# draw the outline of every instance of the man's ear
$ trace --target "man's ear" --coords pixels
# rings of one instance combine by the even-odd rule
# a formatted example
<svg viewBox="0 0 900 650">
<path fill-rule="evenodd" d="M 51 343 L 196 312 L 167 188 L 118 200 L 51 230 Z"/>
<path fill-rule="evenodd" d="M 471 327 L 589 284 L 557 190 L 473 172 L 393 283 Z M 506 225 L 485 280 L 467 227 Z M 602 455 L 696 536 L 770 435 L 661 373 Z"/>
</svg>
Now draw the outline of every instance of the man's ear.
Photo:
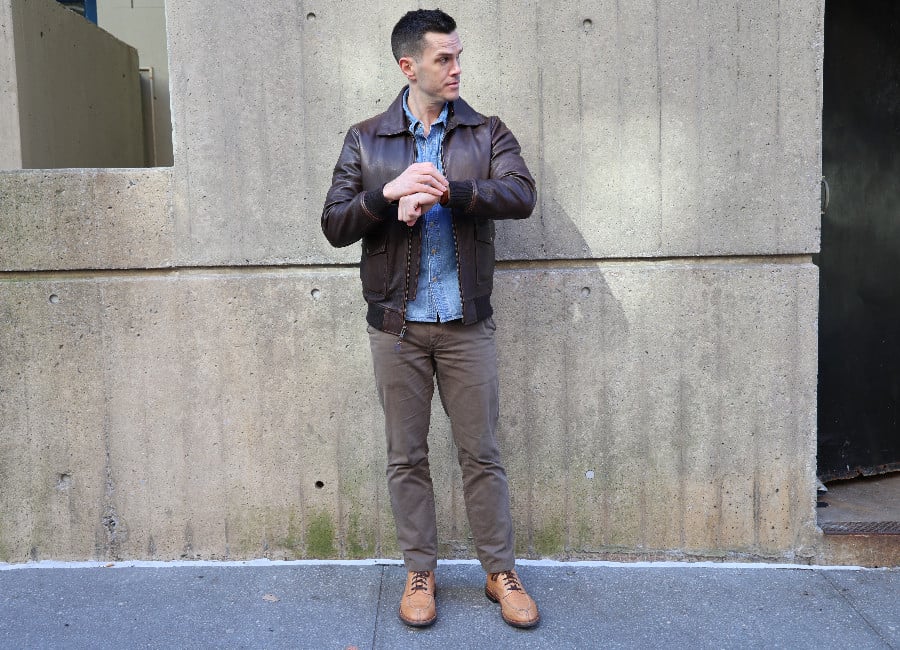
<svg viewBox="0 0 900 650">
<path fill-rule="evenodd" d="M 415 69 L 415 63 L 413 57 L 403 57 L 399 59 L 398 64 L 402 73 L 406 76 L 409 81 L 414 81 L 416 76 Z"/>
</svg>

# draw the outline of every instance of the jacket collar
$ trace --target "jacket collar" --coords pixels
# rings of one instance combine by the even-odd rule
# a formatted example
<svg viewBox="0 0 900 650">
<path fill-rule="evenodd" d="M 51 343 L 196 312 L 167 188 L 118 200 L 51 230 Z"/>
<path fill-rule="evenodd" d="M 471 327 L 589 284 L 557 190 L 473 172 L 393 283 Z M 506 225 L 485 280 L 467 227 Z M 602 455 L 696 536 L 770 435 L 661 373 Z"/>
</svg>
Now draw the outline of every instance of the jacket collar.
<svg viewBox="0 0 900 650">
<path fill-rule="evenodd" d="M 403 107 L 403 95 L 407 87 L 403 87 L 389 108 L 379 117 L 376 134 L 386 136 L 397 135 L 408 132 L 408 122 Z M 449 131 L 459 125 L 476 126 L 484 123 L 484 117 L 478 113 L 461 98 L 450 103 L 447 130 Z"/>
</svg>

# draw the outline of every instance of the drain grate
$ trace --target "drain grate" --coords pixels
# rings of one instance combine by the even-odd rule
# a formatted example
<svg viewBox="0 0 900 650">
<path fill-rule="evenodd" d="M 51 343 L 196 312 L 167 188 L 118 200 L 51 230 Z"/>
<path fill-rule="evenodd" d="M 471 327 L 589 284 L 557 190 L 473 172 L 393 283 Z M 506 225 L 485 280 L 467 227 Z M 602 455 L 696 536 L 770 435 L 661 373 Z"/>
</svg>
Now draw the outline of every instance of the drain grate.
<svg viewBox="0 0 900 650">
<path fill-rule="evenodd" d="M 888 522 L 831 522 L 820 524 L 824 534 L 833 535 L 900 535 L 900 522 L 894 521 Z"/>
</svg>

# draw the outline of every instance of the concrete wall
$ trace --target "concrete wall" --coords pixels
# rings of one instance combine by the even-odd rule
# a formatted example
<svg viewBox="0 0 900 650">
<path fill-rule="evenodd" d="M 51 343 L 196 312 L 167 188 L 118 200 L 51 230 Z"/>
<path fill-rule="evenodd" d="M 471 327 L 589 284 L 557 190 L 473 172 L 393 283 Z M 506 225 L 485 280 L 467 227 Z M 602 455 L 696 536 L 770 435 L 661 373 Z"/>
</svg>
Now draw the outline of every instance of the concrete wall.
<svg viewBox="0 0 900 650">
<path fill-rule="evenodd" d="M 21 167 L 21 141 L 19 128 L 18 85 L 15 63 L 16 58 L 13 38 L 12 7 L 11 2 L 0 2 L 0 169 L 11 169 Z"/>
<path fill-rule="evenodd" d="M 0 164 L 3 168 L 130 167 L 143 166 L 142 124 L 137 56 L 134 50 L 53 0 L 1 0 L 0 5 L 0 108 L 0 136 Z"/>
<path fill-rule="evenodd" d="M 502 372 L 502 446 L 511 480 L 519 554 L 530 556 L 820 558 L 814 511 L 817 272 L 809 257 L 818 247 L 822 30 L 822 1 L 693 5 L 470 1 L 455 8 L 464 45 L 463 95 L 478 109 L 501 114 L 519 138 L 541 188 L 539 209 L 529 221 L 498 226 L 500 266 L 495 289 Z M 0 375 L 0 558 L 355 557 L 395 555 L 396 545 L 383 476 L 383 429 L 371 377 L 356 261 L 359 249 L 333 250 L 321 235 L 317 221 L 346 127 L 386 106 L 402 85 L 387 47 L 390 29 L 409 2 L 257 3 L 251 16 L 221 11 L 199 0 L 169 0 L 167 7 L 176 165 L 169 171 L 22 172 L 0 176 L 0 343 L 4 352 Z M 444 555 L 472 554 L 447 422 L 436 405 L 431 443 Z"/>
<path fill-rule="evenodd" d="M 708 1 L 689 7 L 644 1 L 624 7 L 594 2 L 459 2 L 456 12 L 464 47 L 463 94 L 481 112 L 500 114 L 517 135 L 542 189 L 536 218 L 506 226 L 500 238 L 501 256 L 508 259 L 545 259 L 807 253 L 817 250 L 820 149 L 822 3 L 807 1 L 781 7 L 761 1 L 729 6 Z M 170 2 L 167 8 L 172 78 L 177 222 L 193 243 L 188 258 L 206 264 L 353 262 L 357 250 L 333 251 L 322 237 L 310 236 L 347 126 L 385 108 L 404 82 L 389 53 L 389 33 L 405 3 L 266 3 L 255 8 L 252 25 L 200 2 Z"/>
<path fill-rule="evenodd" d="M 97 20 L 100 27 L 137 49 L 141 68 L 152 68 L 152 88 L 148 87 L 144 98 L 145 154 L 148 166 L 169 166 L 173 164 L 168 62 L 164 0 L 98 0 L 97 5 Z M 143 73 L 144 81 L 149 85 L 150 77 Z"/>
</svg>

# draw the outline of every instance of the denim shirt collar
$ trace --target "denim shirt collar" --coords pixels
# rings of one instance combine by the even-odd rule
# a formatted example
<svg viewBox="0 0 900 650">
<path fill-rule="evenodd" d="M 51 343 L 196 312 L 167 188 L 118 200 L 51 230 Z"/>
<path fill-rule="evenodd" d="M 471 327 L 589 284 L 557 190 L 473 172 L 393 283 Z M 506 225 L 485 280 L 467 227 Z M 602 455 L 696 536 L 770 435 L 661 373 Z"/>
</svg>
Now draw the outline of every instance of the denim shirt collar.
<svg viewBox="0 0 900 650">
<path fill-rule="evenodd" d="M 408 103 L 409 88 L 407 87 L 404 92 L 402 102 L 403 109 L 410 123 L 409 130 L 414 135 L 421 121 L 412 114 L 409 108 Z M 446 128 L 449 112 L 449 102 L 445 102 L 442 110 L 438 117 L 432 125 L 440 124 Z"/>
</svg>

